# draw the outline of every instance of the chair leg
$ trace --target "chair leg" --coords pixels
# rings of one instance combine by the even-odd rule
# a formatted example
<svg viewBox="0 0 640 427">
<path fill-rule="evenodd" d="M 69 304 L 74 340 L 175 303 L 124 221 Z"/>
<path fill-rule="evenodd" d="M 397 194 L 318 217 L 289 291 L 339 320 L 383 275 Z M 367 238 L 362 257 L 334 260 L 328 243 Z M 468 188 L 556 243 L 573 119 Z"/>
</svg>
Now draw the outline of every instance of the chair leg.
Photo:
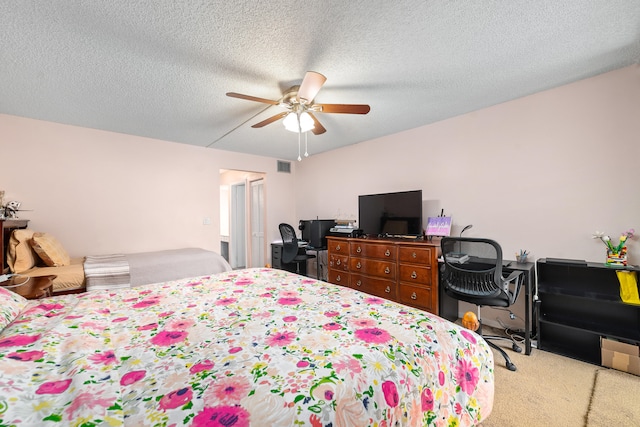
<svg viewBox="0 0 640 427">
<path fill-rule="evenodd" d="M 512 342 L 514 351 L 520 352 L 522 351 L 512 339 L 506 337 L 490 336 L 486 336 L 482 334 L 482 328 L 483 326 L 480 314 L 480 305 L 477 308 L 477 316 L 479 323 L 479 327 L 476 332 L 485 339 L 488 344 L 495 349 L 502 355 L 505 360 L 507 368 L 511 371 L 516 371 L 516 367 L 511 360 L 507 353 L 500 347 L 496 344 L 490 341 L 490 339 L 503 339 L 508 340 Z"/>
<path fill-rule="evenodd" d="M 506 362 L 506 367 L 511 371 L 516 371 L 516 367 L 512 362 L 510 358 L 504 350 L 496 344 L 487 339 L 488 340 L 485 340 L 489 345 L 498 351 L 502 355 Z"/>
</svg>

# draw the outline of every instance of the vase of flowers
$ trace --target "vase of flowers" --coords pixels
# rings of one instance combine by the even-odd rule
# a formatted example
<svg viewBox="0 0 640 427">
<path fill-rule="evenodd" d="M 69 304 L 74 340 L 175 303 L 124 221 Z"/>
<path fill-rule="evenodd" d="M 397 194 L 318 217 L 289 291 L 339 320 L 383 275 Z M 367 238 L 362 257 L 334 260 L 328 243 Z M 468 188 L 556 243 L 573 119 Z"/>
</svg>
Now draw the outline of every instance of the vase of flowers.
<svg viewBox="0 0 640 427">
<path fill-rule="evenodd" d="M 598 238 L 605 244 L 607 251 L 606 265 L 613 266 L 627 266 L 627 242 L 634 235 L 635 231 L 634 229 L 630 229 L 620 234 L 619 241 L 614 244 L 609 236 L 597 231 L 593 236 L 593 238 Z"/>
</svg>

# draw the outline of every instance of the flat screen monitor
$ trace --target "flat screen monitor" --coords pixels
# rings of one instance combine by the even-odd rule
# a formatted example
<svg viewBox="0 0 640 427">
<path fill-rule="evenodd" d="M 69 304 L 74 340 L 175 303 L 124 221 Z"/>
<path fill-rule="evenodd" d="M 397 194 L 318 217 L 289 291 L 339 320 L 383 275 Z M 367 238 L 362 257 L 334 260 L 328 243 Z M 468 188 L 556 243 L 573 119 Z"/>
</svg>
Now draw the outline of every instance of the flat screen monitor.
<svg viewBox="0 0 640 427">
<path fill-rule="evenodd" d="M 417 190 L 410 191 L 363 195 L 359 195 L 359 227 L 365 235 L 384 236 L 419 236 L 423 235 L 422 222 L 422 190 Z"/>
</svg>

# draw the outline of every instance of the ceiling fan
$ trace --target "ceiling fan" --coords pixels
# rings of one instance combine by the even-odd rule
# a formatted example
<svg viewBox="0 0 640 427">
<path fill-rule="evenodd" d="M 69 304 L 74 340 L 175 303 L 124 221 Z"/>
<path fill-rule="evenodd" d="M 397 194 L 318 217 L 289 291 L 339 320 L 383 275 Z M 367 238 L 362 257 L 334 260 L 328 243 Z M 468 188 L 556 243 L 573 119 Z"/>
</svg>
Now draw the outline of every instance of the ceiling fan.
<svg viewBox="0 0 640 427">
<path fill-rule="evenodd" d="M 260 128 L 282 119 L 286 129 L 302 134 L 310 130 L 317 136 L 327 131 L 314 115 L 317 113 L 367 114 L 370 110 L 370 106 L 365 104 L 321 104 L 313 102 L 316 96 L 326 80 L 325 75 L 312 71 L 307 71 L 302 82 L 299 86 L 294 86 L 285 91 L 281 99 L 276 101 L 233 92 L 226 93 L 227 96 L 283 107 L 286 111 L 279 113 L 253 125 L 252 128 Z"/>
</svg>

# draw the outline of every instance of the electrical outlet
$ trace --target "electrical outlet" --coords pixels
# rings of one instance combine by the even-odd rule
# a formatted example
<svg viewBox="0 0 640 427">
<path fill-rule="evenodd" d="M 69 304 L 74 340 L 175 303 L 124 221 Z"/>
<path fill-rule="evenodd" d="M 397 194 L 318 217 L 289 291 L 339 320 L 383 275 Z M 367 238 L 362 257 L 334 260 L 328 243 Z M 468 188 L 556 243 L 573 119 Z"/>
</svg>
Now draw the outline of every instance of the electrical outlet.
<svg viewBox="0 0 640 427">
<path fill-rule="evenodd" d="M 211 218 L 209 217 L 204 217 L 203 220 L 203 225 L 211 225 Z"/>
</svg>

